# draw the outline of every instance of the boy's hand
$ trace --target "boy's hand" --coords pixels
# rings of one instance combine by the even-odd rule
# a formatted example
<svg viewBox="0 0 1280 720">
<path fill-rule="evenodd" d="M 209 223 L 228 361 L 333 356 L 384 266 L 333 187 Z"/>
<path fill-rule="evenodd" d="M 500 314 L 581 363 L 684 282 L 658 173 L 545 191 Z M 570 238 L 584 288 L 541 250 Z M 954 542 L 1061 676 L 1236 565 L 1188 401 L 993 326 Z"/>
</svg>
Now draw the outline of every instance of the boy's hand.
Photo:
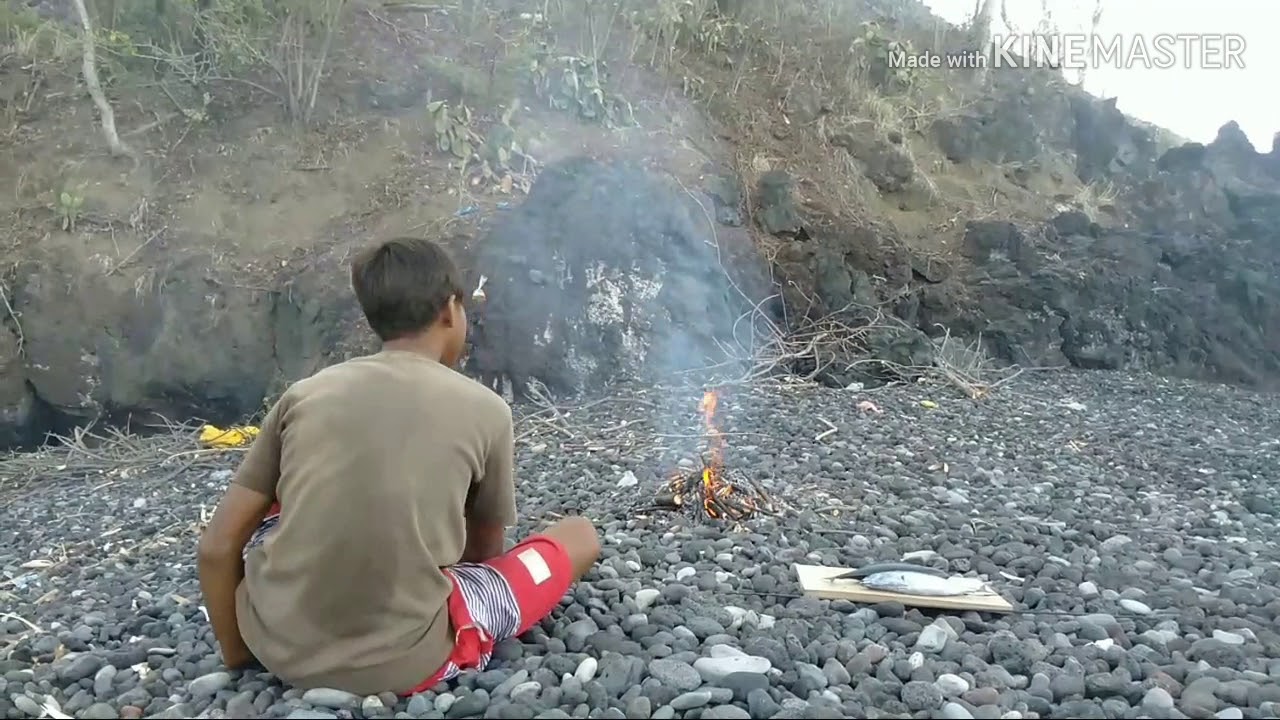
<svg viewBox="0 0 1280 720">
<path fill-rule="evenodd" d="M 245 667 L 257 663 L 256 659 L 244 643 L 238 632 L 235 634 L 240 640 L 238 648 L 229 648 L 224 645 L 220 648 L 225 667 L 229 670 L 241 669 Z"/>
<path fill-rule="evenodd" d="M 239 631 L 236 607 L 236 590 L 244 575 L 243 550 L 273 502 L 272 497 L 237 484 L 231 484 L 217 508 L 199 543 L 198 571 L 202 592 L 215 637 L 220 645 L 225 665 L 230 669 L 241 667 L 254 660 Z"/>
</svg>

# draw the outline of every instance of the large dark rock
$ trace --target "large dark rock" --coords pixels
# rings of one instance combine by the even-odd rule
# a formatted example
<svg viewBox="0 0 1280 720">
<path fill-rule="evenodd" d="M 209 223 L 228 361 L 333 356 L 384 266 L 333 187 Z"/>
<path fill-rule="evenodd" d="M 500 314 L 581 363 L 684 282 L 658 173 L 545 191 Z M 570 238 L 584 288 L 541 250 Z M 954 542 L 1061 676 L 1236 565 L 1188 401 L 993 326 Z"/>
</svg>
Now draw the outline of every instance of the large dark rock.
<svg viewBox="0 0 1280 720">
<path fill-rule="evenodd" d="M 976 99 L 958 113 L 940 115 L 930 126 L 929 135 L 948 160 L 959 163 L 975 160 L 996 164 L 1012 164 L 1019 167 L 1037 165 L 1055 149 L 1069 147 L 1073 139 L 1074 121 L 1067 94 L 1049 86 L 1049 77 L 1035 72 L 1003 73 L 991 73 L 993 91 Z"/>
<path fill-rule="evenodd" d="M 896 316 L 927 333 L 982 338 L 987 350 L 1002 360 L 1032 366 L 1072 366 L 1094 369 L 1128 368 L 1247 384 L 1280 383 L 1280 220 L 1280 185 L 1272 171 L 1277 153 L 1258 154 L 1234 123 L 1226 124 L 1212 144 L 1177 147 L 1154 159 L 1148 130 L 1131 126 L 1110 102 L 1075 102 L 1076 141 L 1084 147 L 1077 167 L 1083 178 L 1109 178 L 1128 191 L 1119 202 L 1132 222 L 1128 228 L 1105 228 L 1080 211 L 1065 211 L 1036 227 L 992 219 L 967 223 L 957 263 L 942 263 L 891 249 L 902 244 L 888 233 L 829 228 L 810 218 L 803 219 L 815 238 L 810 242 L 785 244 L 778 254 L 779 278 L 798 287 L 785 296 L 789 306 L 813 313 L 841 311 L 855 320 L 869 320 L 869 306 L 892 304 Z M 981 146 L 982 133 L 965 135 L 970 150 Z"/>
<path fill-rule="evenodd" d="M 831 143 L 847 152 L 855 161 L 865 176 L 883 193 L 894 193 L 904 190 L 915 177 L 915 163 L 901 146 L 901 137 L 897 141 L 880 135 L 873 123 L 863 121 L 840 129 L 832 133 L 828 139 Z"/>
<path fill-rule="evenodd" d="M 724 359 L 720 343 L 731 342 L 735 322 L 747 301 L 733 283 L 708 212 L 674 181 L 630 163 L 574 158 L 544 169 L 523 205 L 505 216 L 479 244 L 472 273 L 487 276 L 486 299 L 476 310 L 478 331 L 473 341 L 473 368 L 491 378 L 503 376 L 511 380 L 515 394 L 521 395 L 528 379 L 538 379 L 554 391 L 570 392 L 620 379 L 699 368 Z"/>
<path fill-rule="evenodd" d="M 39 443 L 50 432 L 65 432 L 76 425 L 126 423 L 134 428 L 197 417 L 220 423 L 239 420 L 262 409 L 264 400 L 289 382 L 368 347 L 343 268 L 336 258 L 328 258 L 293 280 L 287 291 L 275 292 L 244 284 L 237 271 L 211 268 L 204 257 L 173 258 L 140 277 L 111 272 L 111 263 L 54 239 L 30 250 L 4 283 L 12 313 L 0 338 L 0 446 Z"/>
<path fill-rule="evenodd" d="M 1117 107 L 1115 98 L 1099 102 L 1087 95 L 1078 95 L 1071 98 L 1070 104 L 1074 123 L 1073 141 L 1076 158 L 1076 173 L 1080 180 L 1087 183 L 1102 180 L 1124 174 L 1142 174 L 1155 160 L 1157 152 L 1156 142 L 1150 130 L 1134 125 Z"/>
<path fill-rule="evenodd" d="M 989 348 L 1007 360 L 1030 365 L 1057 365 L 1066 362 L 1078 367 L 1096 369 L 1132 368 L 1251 384 L 1280 380 L 1280 251 L 1271 243 L 1200 236 L 1155 234 L 1132 230 L 1103 230 L 1082 226 L 1073 235 L 1060 232 L 1072 223 L 1059 221 L 1059 232 L 1033 238 L 1007 223 L 974 222 L 967 227 L 965 249 L 969 264 L 961 282 L 976 299 L 967 307 L 953 308 L 948 323 L 954 332 L 985 337 Z M 1270 208 L 1280 207 L 1280 195 L 1272 195 Z"/>
<path fill-rule="evenodd" d="M 782 236 L 794 236 L 801 231 L 801 221 L 793 193 L 794 182 L 790 175 L 780 170 L 773 170 L 765 173 L 760 177 L 755 197 L 758 221 L 763 230 L 771 234 Z"/>
</svg>

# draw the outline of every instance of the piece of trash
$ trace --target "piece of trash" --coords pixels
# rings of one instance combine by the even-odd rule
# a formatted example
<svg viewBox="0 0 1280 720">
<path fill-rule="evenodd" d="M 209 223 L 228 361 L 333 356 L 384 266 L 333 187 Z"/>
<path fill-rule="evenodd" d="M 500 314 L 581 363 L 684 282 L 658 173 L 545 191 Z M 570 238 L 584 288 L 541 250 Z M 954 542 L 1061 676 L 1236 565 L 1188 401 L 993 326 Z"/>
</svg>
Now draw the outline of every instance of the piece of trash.
<svg viewBox="0 0 1280 720">
<path fill-rule="evenodd" d="M 845 390 L 852 391 L 859 391 L 863 390 L 865 386 L 862 382 L 856 382 L 856 381 L 849 384 L 845 387 Z"/>
<path fill-rule="evenodd" d="M 464 207 L 455 212 L 455 217 L 464 217 L 475 213 L 479 209 L 473 205 L 468 206 Z"/>
<path fill-rule="evenodd" d="M 19 590 L 26 590 L 33 584 L 39 584 L 39 577 L 31 572 L 8 579 L 8 582 Z"/>
<path fill-rule="evenodd" d="M 921 406 L 928 409 L 934 409 L 938 407 L 937 403 L 933 401 L 929 400 L 923 400 L 919 402 Z"/>
<path fill-rule="evenodd" d="M 199 609 L 205 619 L 206 623 L 210 621 L 210 617 L 208 611 L 206 607 L 200 604 Z"/>
<path fill-rule="evenodd" d="M 864 400 L 857 403 L 857 409 L 863 412 L 868 412 L 874 414 L 880 414 L 883 412 L 876 404 L 869 400 Z"/>
<path fill-rule="evenodd" d="M 259 433 L 259 428 L 252 426 L 244 426 L 222 429 L 212 425 L 203 425 L 198 440 L 207 447 L 222 448 L 229 448 L 248 446 Z"/>
<path fill-rule="evenodd" d="M 472 300 L 481 301 L 485 300 L 487 296 L 483 289 L 487 281 L 487 276 L 481 275 L 476 288 L 472 294 Z"/>
<path fill-rule="evenodd" d="M 639 480 L 632 471 L 627 470 L 618 482 L 616 487 L 623 488 L 628 488 L 633 487 L 639 484 Z"/>
<path fill-rule="evenodd" d="M 1084 404 L 1074 401 L 1064 401 L 1060 404 L 1065 408 L 1076 411 L 1084 411 L 1088 408 Z"/>
<path fill-rule="evenodd" d="M 29 561 L 21 565 L 20 568 L 25 569 L 43 569 L 51 567 L 55 564 L 52 560 L 42 558 Z"/>
</svg>

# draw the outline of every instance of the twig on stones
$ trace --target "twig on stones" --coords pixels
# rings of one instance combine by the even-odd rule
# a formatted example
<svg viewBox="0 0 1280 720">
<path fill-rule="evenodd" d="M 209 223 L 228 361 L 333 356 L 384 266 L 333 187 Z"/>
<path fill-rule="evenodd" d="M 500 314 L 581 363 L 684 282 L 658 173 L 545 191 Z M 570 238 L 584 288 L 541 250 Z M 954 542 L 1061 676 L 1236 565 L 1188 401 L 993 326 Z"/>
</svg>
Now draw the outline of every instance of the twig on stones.
<svg viewBox="0 0 1280 720">
<path fill-rule="evenodd" d="M 559 425 L 543 420 L 550 426 L 572 437 L 578 437 L 564 426 L 568 424 L 563 412 L 554 404 L 542 383 L 531 379 L 528 384 L 528 391 L 535 402 L 551 412 L 561 421 Z"/>
<path fill-rule="evenodd" d="M 817 419 L 829 427 L 829 429 L 818 434 L 814 439 L 815 442 L 820 442 L 826 438 L 838 432 L 838 427 L 827 420 L 819 416 Z"/>
<path fill-rule="evenodd" d="M 938 374 L 945 380 L 961 390 L 971 399 L 981 399 L 990 391 L 992 386 L 981 379 L 987 364 L 987 358 L 981 347 L 981 337 L 971 345 L 957 348 L 948 328 L 938 325 L 943 331 L 943 336 L 935 354 L 935 363 Z"/>
<path fill-rule="evenodd" d="M 576 439 L 578 435 L 566 427 L 549 419 L 541 418 L 535 418 L 541 423 L 572 439 Z"/>
<path fill-rule="evenodd" d="M 842 311 L 815 319 L 802 318 L 790 332 L 765 339 L 752 367 L 739 381 L 748 382 L 779 373 L 799 374 L 804 380 L 813 380 L 834 365 L 846 370 L 854 364 L 855 359 L 867 355 L 867 337 L 876 330 L 885 327 L 879 323 L 879 314 L 866 324 L 856 327 L 840 318 Z"/>
<path fill-rule="evenodd" d="M 43 634 L 45 631 L 34 623 L 14 613 L 0 613 L 0 620 L 15 620 L 25 625 L 32 631 L 39 634 Z"/>
</svg>

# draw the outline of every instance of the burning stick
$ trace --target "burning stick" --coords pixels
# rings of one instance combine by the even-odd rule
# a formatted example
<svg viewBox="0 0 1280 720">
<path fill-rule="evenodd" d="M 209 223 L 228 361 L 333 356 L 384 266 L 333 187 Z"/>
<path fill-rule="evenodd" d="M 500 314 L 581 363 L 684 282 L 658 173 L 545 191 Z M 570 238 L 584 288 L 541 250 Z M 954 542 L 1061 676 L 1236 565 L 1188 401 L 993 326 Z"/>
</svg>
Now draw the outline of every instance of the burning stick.
<svg viewBox="0 0 1280 720">
<path fill-rule="evenodd" d="M 723 463 L 724 436 L 715 425 L 714 417 L 718 402 L 715 391 L 706 391 L 699 405 L 707 438 L 707 448 L 703 455 L 703 466 L 701 472 L 679 472 L 671 478 L 663 496 L 659 498 L 659 505 L 676 508 L 689 508 L 711 519 L 743 520 L 761 511 L 773 513 L 772 504 L 764 492 L 741 477 L 729 478 Z"/>
<path fill-rule="evenodd" d="M 744 520 L 759 512 L 772 513 L 776 512 L 771 501 L 765 493 L 740 476 L 732 478 L 721 476 L 717 477 L 712 485 L 708 486 L 704 478 L 708 468 L 704 467 L 703 472 L 678 473 L 667 483 L 666 490 L 658 499 L 657 506 L 675 509 L 683 509 L 694 515 L 719 520 Z"/>
</svg>

